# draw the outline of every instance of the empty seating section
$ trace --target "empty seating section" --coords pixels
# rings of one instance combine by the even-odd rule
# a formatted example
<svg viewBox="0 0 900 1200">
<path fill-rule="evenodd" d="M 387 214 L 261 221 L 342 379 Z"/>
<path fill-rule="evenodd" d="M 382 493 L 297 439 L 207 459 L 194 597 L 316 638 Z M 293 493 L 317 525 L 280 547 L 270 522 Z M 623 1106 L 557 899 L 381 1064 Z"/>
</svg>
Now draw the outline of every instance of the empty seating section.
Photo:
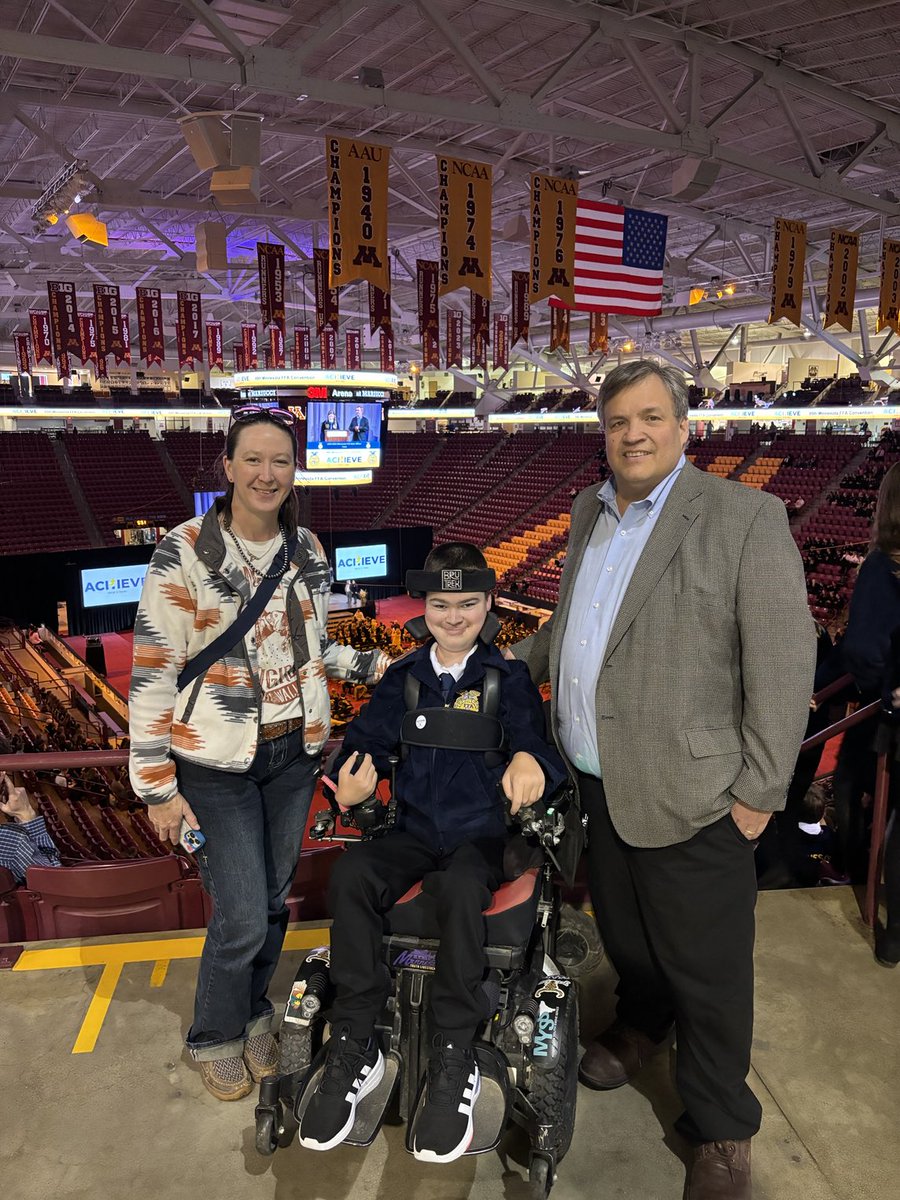
<svg viewBox="0 0 900 1200">
<path fill-rule="evenodd" d="M 745 467 L 737 476 L 740 482 L 761 491 L 781 467 L 782 459 L 771 455 L 762 455 L 753 462 Z"/>
<path fill-rule="evenodd" d="M 388 433 L 383 445 L 383 466 L 373 473 L 373 483 L 357 487 L 310 487 L 311 507 L 310 525 L 314 529 L 366 529 L 375 525 L 382 513 L 396 505 L 397 498 L 439 448 L 443 449 L 446 439 L 433 432 L 412 435 Z M 421 514 L 418 520 L 411 520 L 406 524 L 422 524 L 431 523 Z"/>
<path fill-rule="evenodd" d="M 9 554 L 62 550 L 89 545 L 89 538 L 65 479 L 49 436 L 38 432 L 0 432 L 0 553 Z"/>
<path fill-rule="evenodd" d="M 158 514 L 169 528 L 187 518 L 184 501 L 177 494 L 163 464 L 157 445 L 145 431 L 122 433 L 82 434 L 68 433 L 63 435 L 65 447 L 83 491 L 107 545 L 114 546 L 119 544 L 114 535 L 112 518 L 118 515 L 135 516 Z"/>
<path fill-rule="evenodd" d="M 551 542 L 555 544 L 566 538 L 570 524 L 570 517 L 568 513 L 561 513 L 557 516 L 507 540 L 503 541 L 497 546 L 486 549 L 485 556 L 490 566 L 495 569 L 501 585 L 506 574 L 514 571 L 524 563 L 532 551 L 536 553 L 542 550 Z M 544 551 L 545 558 L 549 551 Z"/>
<path fill-rule="evenodd" d="M 220 490 L 221 484 L 216 467 L 225 446 L 225 435 L 221 430 L 212 432 L 186 431 L 168 431 L 163 434 L 164 445 L 188 491 L 201 491 Z"/>
</svg>

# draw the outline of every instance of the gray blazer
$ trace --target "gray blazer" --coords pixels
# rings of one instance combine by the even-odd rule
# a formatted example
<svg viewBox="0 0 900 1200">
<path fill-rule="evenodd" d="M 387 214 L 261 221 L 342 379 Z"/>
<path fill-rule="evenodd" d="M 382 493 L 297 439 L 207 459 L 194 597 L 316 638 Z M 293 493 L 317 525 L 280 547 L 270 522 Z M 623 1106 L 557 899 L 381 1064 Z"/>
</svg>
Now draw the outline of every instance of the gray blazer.
<svg viewBox="0 0 900 1200">
<path fill-rule="evenodd" d="M 699 470 L 687 463 L 673 486 L 662 513 L 637 564 L 611 633 L 595 696 L 598 746 L 611 819 L 620 836 L 633 847 L 658 847 L 683 841 L 727 812 L 736 800 L 762 812 L 782 809 L 808 716 L 815 664 L 815 630 L 808 608 L 802 561 L 790 533 L 783 503 L 773 496 Z M 512 647 L 516 656 L 525 660 L 536 683 L 549 680 L 556 697 L 561 644 L 575 577 L 601 507 L 594 484 L 576 497 L 559 602 L 554 614 L 536 634 Z M 555 699 L 550 710 L 556 731 Z"/>
</svg>

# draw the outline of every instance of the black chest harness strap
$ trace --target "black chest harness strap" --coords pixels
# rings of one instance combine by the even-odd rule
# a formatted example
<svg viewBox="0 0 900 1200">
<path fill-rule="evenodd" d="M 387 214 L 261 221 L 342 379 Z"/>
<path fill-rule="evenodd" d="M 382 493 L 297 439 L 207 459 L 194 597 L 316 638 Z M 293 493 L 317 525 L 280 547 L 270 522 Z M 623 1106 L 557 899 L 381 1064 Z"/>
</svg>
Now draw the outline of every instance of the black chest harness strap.
<svg viewBox="0 0 900 1200">
<path fill-rule="evenodd" d="M 500 673 L 495 667 L 486 667 L 483 681 L 480 712 L 450 707 L 452 706 L 417 709 L 421 685 L 420 680 L 407 672 L 404 687 L 404 701 L 407 710 L 401 725 L 401 756 L 406 757 L 407 747 L 412 745 L 438 749 L 453 749 L 485 754 L 485 766 L 497 767 L 507 760 L 505 730 L 497 716 L 500 706 Z"/>
</svg>

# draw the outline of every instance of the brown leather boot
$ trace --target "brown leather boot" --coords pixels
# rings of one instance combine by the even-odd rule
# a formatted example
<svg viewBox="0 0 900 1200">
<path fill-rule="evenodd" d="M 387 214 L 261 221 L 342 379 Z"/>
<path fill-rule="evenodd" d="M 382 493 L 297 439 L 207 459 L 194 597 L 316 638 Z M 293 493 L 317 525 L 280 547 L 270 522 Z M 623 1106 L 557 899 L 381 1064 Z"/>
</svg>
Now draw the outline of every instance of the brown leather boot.
<svg viewBox="0 0 900 1200">
<path fill-rule="evenodd" d="M 696 1147 L 690 1168 L 686 1200 L 751 1200 L 752 1194 L 751 1179 L 751 1143 L 749 1139 L 738 1141 L 729 1140 L 704 1143 Z"/>
<path fill-rule="evenodd" d="M 581 1082 L 594 1089 L 609 1090 L 622 1086 L 635 1077 L 649 1059 L 664 1050 L 671 1042 L 671 1033 L 657 1043 L 643 1033 L 628 1026 L 617 1020 L 592 1042 L 581 1059 L 578 1075 Z"/>
</svg>

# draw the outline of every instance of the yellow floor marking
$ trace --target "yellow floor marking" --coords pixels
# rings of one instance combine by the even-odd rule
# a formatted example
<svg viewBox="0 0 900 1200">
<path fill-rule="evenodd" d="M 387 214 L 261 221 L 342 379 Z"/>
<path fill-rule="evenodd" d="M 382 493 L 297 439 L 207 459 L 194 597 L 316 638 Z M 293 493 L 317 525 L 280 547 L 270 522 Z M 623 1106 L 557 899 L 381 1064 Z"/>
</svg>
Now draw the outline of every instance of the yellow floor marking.
<svg viewBox="0 0 900 1200">
<path fill-rule="evenodd" d="M 73 1054 L 91 1053 L 94 1049 L 122 970 L 122 963 L 110 963 L 104 969 L 72 1050 Z"/>
<path fill-rule="evenodd" d="M 117 943 L 104 943 L 82 946 L 25 950 L 13 966 L 14 971 L 61 969 L 100 965 L 104 968 L 72 1050 L 73 1054 L 90 1053 L 94 1050 L 124 965 L 128 963 L 154 962 L 150 983 L 152 987 L 160 987 L 164 983 L 170 960 L 200 958 L 205 940 L 204 936 Z M 315 948 L 329 941 L 329 927 L 287 931 L 283 950 L 303 950 Z"/>
<path fill-rule="evenodd" d="M 154 965 L 151 975 L 150 982 L 150 986 L 154 988 L 158 988 L 162 987 L 165 980 L 169 963 L 169 959 L 158 960 Z"/>
</svg>

